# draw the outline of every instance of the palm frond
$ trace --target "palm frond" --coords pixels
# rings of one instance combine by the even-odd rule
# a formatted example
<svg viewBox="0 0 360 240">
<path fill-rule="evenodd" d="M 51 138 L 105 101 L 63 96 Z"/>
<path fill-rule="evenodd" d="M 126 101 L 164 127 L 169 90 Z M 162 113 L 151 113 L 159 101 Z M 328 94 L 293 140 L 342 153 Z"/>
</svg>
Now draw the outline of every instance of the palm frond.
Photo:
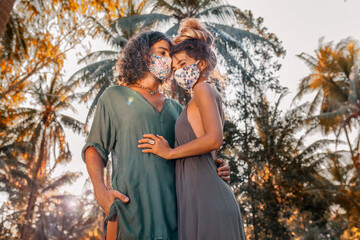
<svg viewBox="0 0 360 240">
<path fill-rule="evenodd" d="M 323 96 L 323 95 L 321 91 L 319 91 L 314 98 L 310 105 L 310 107 L 307 115 L 309 116 L 307 117 L 313 116 L 315 112 L 316 108 L 318 108 L 320 105 L 323 99 L 322 100 Z"/>
<path fill-rule="evenodd" d="M 244 58 L 248 61 L 254 70 L 254 71 L 256 70 L 256 66 L 249 55 L 247 51 L 245 50 L 241 44 L 241 42 L 234 39 L 230 34 L 226 33 L 215 27 L 208 25 L 210 29 L 214 34 L 217 37 L 223 40 L 226 44 L 227 45 L 232 45 L 234 49 L 241 52 L 245 57 L 242 58 Z M 229 49 L 226 50 L 229 51 Z"/>
<path fill-rule="evenodd" d="M 61 119 L 60 121 L 65 125 L 63 126 L 69 127 L 71 128 L 73 132 L 80 133 L 83 131 L 84 127 L 84 123 L 81 122 L 67 115 L 61 114 Z"/>
<path fill-rule="evenodd" d="M 44 193 L 48 191 L 53 191 L 64 185 L 73 183 L 78 177 L 80 175 L 77 173 L 68 172 L 57 178 L 52 182 L 45 187 L 41 189 L 41 193 Z"/>
<path fill-rule="evenodd" d="M 317 65 L 317 61 L 318 62 L 316 58 L 306 53 L 302 53 L 296 56 L 298 57 L 298 58 L 302 60 L 306 63 L 306 66 L 307 64 L 312 71 Z"/>
<path fill-rule="evenodd" d="M 110 59 L 106 59 L 108 60 L 99 61 L 95 63 L 93 63 L 79 70 L 72 75 L 69 79 L 70 84 L 73 84 L 77 82 L 85 82 L 83 83 L 88 84 L 96 80 L 93 74 L 96 73 L 100 76 L 110 69 L 115 66 L 116 60 Z M 101 69 L 104 71 L 99 71 Z"/>
<path fill-rule="evenodd" d="M 314 154 L 322 148 L 328 147 L 330 144 L 334 144 L 334 145 L 338 143 L 338 140 L 322 139 L 320 139 L 311 144 L 300 152 L 296 157 L 297 161 L 298 159 L 299 161 L 307 156 L 310 156 Z M 339 143 L 343 143 L 345 142 L 341 142 Z"/>
<path fill-rule="evenodd" d="M 255 71 L 248 71 L 247 68 L 246 70 L 242 64 L 239 64 L 239 61 L 233 56 L 232 55 L 227 49 L 223 47 L 220 47 L 216 49 L 219 54 L 225 59 L 226 59 L 226 65 L 228 66 L 228 70 L 233 69 L 239 69 L 241 73 L 245 76 L 243 79 L 250 79 L 255 77 L 254 72 Z"/>
<path fill-rule="evenodd" d="M 117 36 L 113 35 L 117 33 L 113 33 L 110 29 L 108 29 L 96 19 L 94 17 L 90 16 L 88 17 L 94 24 L 95 22 L 95 26 L 98 30 L 98 34 L 99 32 L 104 40 L 114 39 Z"/>
<path fill-rule="evenodd" d="M 87 91 L 82 93 L 80 102 L 85 102 L 89 99 L 91 99 L 94 95 L 96 96 L 100 90 L 100 89 L 105 88 L 111 85 L 113 83 L 111 82 L 110 82 L 113 76 L 113 75 L 108 77 L 106 75 L 101 78 L 97 79 L 97 82 L 92 85 Z"/>
<path fill-rule="evenodd" d="M 205 17 L 209 19 L 215 19 L 220 23 L 224 22 L 233 23 L 233 24 L 236 23 L 235 16 L 234 12 L 240 10 L 236 7 L 231 5 L 221 5 L 219 6 L 211 7 L 204 10 L 194 17 L 202 18 L 200 17 Z M 248 19 L 250 18 L 245 18 Z"/>
<path fill-rule="evenodd" d="M 283 100 L 283 99 L 288 93 L 289 92 L 285 91 L 284 92 L 280 94 L 280 95 L 275 103 L 275 105 L 273 111 L 273 115 L 274 117 L 272 119 L 270 124 L 273 125 L 275 124 L 276 118 L 275 116 L 279 115 L 279 114 L 278 110 L 282 100 Z"/>
<path fill-rule="evenodd" d="M 135 15 L 123 18 L 120 18 L 114 21 L 113 25 L 112 23 L 112 28 L 116 27 L 120 30 L 128 32 L 134 32 L 138 28 L 140 29 L 154 25 L 156 23 L 166 22 L 170 21 L 171 17 L 167 15 L 163 14 L 155 13 L 150 14 L 136 15 Z"/>
<path fill-rule="evenodd" d="M 215 23 L 208 23 L 217 29 L 222 31 L 219 31 L 219 35 L 220 37 L 224 36 L 227 42 L 232 43 L 234 46 L 239 47 L 238 42 L 242 42 L 244 40 L 242 39 L 247 39 L 254 43 L 260 42 L 270 46 L 274 51 L 276 53 L 282 52 L 283 51 L 281 47 L 280 46 L 275 44 L 268 39 L 251 32 L 242 29 L 229 26 L 223 24 Z M 222 33 L 227 33 L 225 34 L 220 34 Z"/>
<path fill-rule="evenodd" d="M 100 51 L 93 52 L 87 55 L 78 61 L 78 64 L 87 63 L 93 63 L 99 60 L 99 59 L 104 60 L 113 60 L 118 58 L 121 52 L 109 50 L 102 50 Z"/>
<path fill-rule="evenodd" d="M 311 76 L 306 76 L 300 80 L 300 83 L 298 87 L 298 91 L 294 98 L 293 97 L 292 103 L 293 105 L 295 101 L 301 99 L 304 95 L 309 93 L 313 91 L 312 90 L 309 86 L 309 82 L 311 81 Z"/>
<path fill-rule="evenodd" d="M 35 187 L 37 187 L 37 183 L 36 183 L 29 177 L 27 173 L 20 170 L 15 169 L 11 169 L 11 177 L 16 179 L 17 178 L 22 179 L 20 180 L 25 180 L 30 188 Z"/>
<path fill-rule="evenodd" d="M 184 13 L 182 12 L 180 8 L 175 7 L 175 4 L 173 4 L 169 3 L 164 0 L 158 0 L 155 5 L 152 11 L 154 12 L 154 11 L 158 10 L 162 10 L 162 9 L 170 13 L 173 13 L 175 17 L 176 17 L 179 21 L 182 16 L 183 18 Z"/>
<path fill-rule="evenodd" d="M 85 127 L 84 128 L 86 133 L 86 127 L 91 117 L 94 112 L 99 99 L 103 92 L 107 89 L 108 85 L 102 85 L 102 86 L 95 97 L 89 109 L 86 119 L 85 123 Z"/>
<path fill-rule="evenodd" d="M 168 29 L 166 32 L 167 35 L 172 37 L 176 35 L 180 26 L 180 24 L 175 24 L 175 25 Z"/>
</svg>

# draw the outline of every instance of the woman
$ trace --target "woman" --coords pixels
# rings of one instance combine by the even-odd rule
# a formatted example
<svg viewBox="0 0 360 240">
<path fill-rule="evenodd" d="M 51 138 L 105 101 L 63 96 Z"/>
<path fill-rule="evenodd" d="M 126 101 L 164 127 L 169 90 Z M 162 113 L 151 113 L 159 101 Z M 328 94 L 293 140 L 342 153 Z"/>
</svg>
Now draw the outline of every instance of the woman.
<svg viewBox="0 0 360 240">
<path fill-rule="evenodd" d="M 195 19 L 186 19 L 181 23 L 178 35 L 172 40 L 171 55 L 173 59 L 174 77 L 178 84 L 193 93 L 190 101 L 177 120 L 175 127 L 175 148 L 171 148 L 165 138 L 159 135 L 145 134 L 143 139 L 139 140 L 139 148 L 144 148 L 142 152 L 155 154 L 167 160 L 176 159 L 176 188 L 178 208 L 178 227 L 179 239 L 207 239 L 223 239 L 227 240 L 236 239 L 245 239 L 241 216 L 237 202 L 229 186 L 217 176 L 214 160 L 216 150 L 222 146 L 224 116 L 222 108 L 222 101 L 220 95 L 209 82 L 208 77 L 216 65 L 216 57 L 211 48 L 213 41 L 213 36 Z"/>
</svg>

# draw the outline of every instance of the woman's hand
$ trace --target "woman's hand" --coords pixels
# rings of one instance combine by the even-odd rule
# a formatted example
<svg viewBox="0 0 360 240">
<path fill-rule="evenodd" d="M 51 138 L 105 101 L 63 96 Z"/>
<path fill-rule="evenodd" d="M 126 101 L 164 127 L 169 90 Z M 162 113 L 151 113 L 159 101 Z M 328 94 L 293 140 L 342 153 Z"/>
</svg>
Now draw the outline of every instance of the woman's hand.
<svg viewBox="0 0 360 240">
<path fill-rule="evenodd" d="M 137 148 L 146 148 L 141 151 L 144 153 L 152 153 L 157 155 L 165 159 L 171 159 L 171 153 L 172 149 L 169 145 L 167 141 L 164 137 L 157 135 L 156 136 L 152 134 L 144 134 L 143 136 L 144 138 L 139 140 L 138 143 L 140 143 Z"/>
</svg>

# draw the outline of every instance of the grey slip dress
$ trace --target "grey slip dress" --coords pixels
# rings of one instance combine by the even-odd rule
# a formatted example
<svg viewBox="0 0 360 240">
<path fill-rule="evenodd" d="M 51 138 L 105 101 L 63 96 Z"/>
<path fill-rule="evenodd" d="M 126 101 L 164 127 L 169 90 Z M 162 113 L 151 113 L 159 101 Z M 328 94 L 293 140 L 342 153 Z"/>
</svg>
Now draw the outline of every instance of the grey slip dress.
<svg viewBox="0 0 360 240">
<path fill-rule="evenodd" d="M 217 168 L 210 152 L 199 156 L 188 157 L 176 160 L 176 185 L 179 240 L 245 240 L 244 230 L 241 215 L 238 204 L 232 191 L 228 184 L 219 177 L 217 173 Z M 196 138 L 196 136 L 187 118 L 187 106 L 180 115 L 175 125 L 175 147 L 191 141 Z M 217 96 L 216 101 L 223 124 L 224 122 L 224 113 L 222 109 L 222 101 L 220 96 Z"/>
</svg>

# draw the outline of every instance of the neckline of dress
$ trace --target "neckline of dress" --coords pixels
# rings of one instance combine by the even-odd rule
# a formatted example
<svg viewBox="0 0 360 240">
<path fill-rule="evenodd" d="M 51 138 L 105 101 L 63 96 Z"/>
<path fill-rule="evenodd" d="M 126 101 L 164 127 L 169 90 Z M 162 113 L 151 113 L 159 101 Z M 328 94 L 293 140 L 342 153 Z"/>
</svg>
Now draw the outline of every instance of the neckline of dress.
<svg viewBox="0 0 360 240">
<path fill-rule="evenodd" d="M 167 102 L 168 102 L 168 98 L 166 96 L 164 102 L 160 111 L 157 110 L 142 94 L 135 90 L 127 86 L 122 86 L 124 87 L 131 90 L 131 91 L 136 93 L 139 96 L 146 102 L 150 105 L 153 110 L 158 114 L 159 114 L 160 116 L 163 111 Z"/>
</svg>

